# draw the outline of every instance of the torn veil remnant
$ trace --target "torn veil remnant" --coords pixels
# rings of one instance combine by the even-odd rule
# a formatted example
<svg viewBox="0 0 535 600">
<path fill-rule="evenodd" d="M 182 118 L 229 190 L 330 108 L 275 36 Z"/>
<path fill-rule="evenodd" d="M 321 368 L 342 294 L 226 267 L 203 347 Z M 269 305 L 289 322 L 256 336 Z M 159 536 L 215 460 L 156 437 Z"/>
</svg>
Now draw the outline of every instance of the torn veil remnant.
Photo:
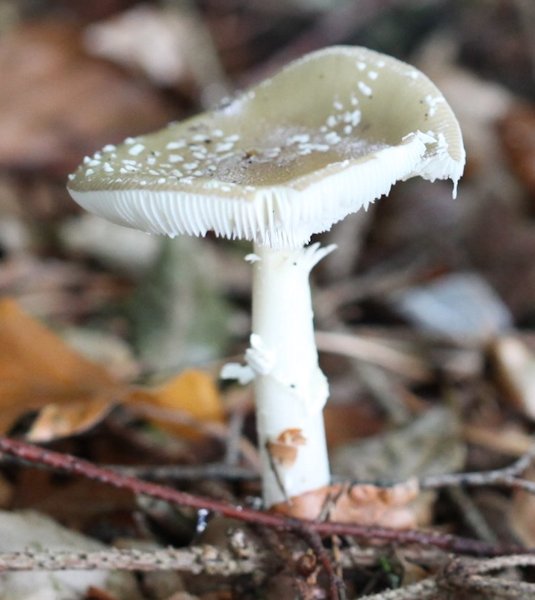
<svg viewBox="0 0 535 600">
<path fill-rule="evenodd" d="M 452 178 L 455 189 L 464 167 L 465 156 L 459 125 L 441 93 L 422 73 L 396 59 L 359 47 L 333 47 L 305 56 L 221 108 L 172 125 L 157 133 L 126 140 L 120 147 L 108 146 L 88 159 L 70 179 L 69 189 L 74 199 L 86 209 L 112 221 L 152 233 L 202 235 L 211 230 L 218 236 L 254 241 L 254 253 L 247 257 L 254 267 L 253 331 L 245 365 L 227 365 L 222 375 L 245 382 L 255 378 L 258 432 L 263 460 L 264 501 L 267 507 L 327 485 L 330 477 L 321 412 L 328 395 L 328 383 L 319 368 L 314 336 L 308 276 L 313 266 L 334 248 L 304 247 L 312 234 L 328 230 L 333 224 L 387 193 L 396 181 L 418 176 L 431 180 Z M 294 461 L 274 461 L 268 450 L 284 431 L 300 431 Z"/>
</svg>

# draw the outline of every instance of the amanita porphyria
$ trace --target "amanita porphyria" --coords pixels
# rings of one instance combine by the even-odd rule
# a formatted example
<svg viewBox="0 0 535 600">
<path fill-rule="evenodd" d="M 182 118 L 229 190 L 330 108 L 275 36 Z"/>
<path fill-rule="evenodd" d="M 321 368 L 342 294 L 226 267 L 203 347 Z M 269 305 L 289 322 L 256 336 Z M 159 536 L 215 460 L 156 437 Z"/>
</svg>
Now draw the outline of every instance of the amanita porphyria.
<svg viewBox="0 0 535 600">
<path fill-rule="evenodd" d="M 120 146 L 107 145 L 84 163 L 69 180 L 70 195 L 85 209 L 114 222 L 154 234 L 203 236 L 210 230 L 220 237 L 253 241 L 254 251 L 246 257 L 254 268 L 252 332 L 245 365 L 226 365 L 222 375 L 245 383 L 254 379 L 259 443 L 263 464 L 263 494 L 265 507 L 288 503 L 292 498 L 329 486 L 330 476 L 322 412 L 328 396 L 328 384 L 319 367 L 314 336 L 309 271 L 335 247 L 306 246 L 312 234 L 328 230 L 336 222 L 388 193 L 394 182 L 416 176 L 431 180 L 451 178 L 455 188 L 464 168 L 465 156 L 459 124 L 441 93 L 429 79 L 409 64 L 364 48 L 343 46 L 324 49 L 307 55 L 225 105 L 149 135 L 126 139 Z"/>
</svg>

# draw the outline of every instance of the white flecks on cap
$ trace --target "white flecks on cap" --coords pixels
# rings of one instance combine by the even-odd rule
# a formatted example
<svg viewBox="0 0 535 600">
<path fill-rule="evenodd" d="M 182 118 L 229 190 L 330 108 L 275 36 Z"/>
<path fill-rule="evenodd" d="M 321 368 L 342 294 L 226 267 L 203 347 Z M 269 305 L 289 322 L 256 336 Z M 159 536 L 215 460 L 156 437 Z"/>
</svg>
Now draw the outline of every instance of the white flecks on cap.
<svg viewBox="0 0 535 600">
<path fill-rule="evenodd" d="M 373 154 L 369 160 L 355 164 L 351 160 L 339 170 L 333 166 L 331 175 L 327 174 L 301 191 L 284 186 L 256 189 L 249 201 L 237 195 L 216 195 L 181 192 L 178 200 L 176 192 L 167 190 L 110 190 L 77 192 L 71 189 L 72 196 L 84 207 L 112 221 L 151 232 L 170 235 L 183 234 L 202 236 L 211 230 L 218 236 L 234 239 L 247 239 L 275 247 L 299 246 L 307 242 L 313 233 L 327 230 L 348 214 L 367 207 L 374 200 L 388 193 L 393 183 L 420 171 L 426 147 L 421 135 L 417 133 L 398 146 L 388 147 Z M 444 166 L 429 160 L 424 167 L 429 178 L 439 178 L 452 167 L 447 157 L 443 156 Z M 231 186 L 223 185 L 221 191 L 232 192 Z M 154 215 L 166 215 L 165 222 Z"/>
<path fill-rule="evenodd" d="M 134 145 L 128 150 L 129 154 L 133 156 L 137 156 L 142 153 L 145 149 L 145 145 L 138 143 Z"/>
<path fill-rule="evenodd" d="M 184 148 L 186 144 L 187 143 L 183 140 L 179 140 L 181 141 L 173 141 L 166 144 L 166 148 L 170 150 L 174 150 Z"/>
<path fill-rule="evenodd" d="M 358 85 L 359 90 L 365 95 L 369 97 L 373 96 L 372 95 L 372 90 L 370 86 L 364 82 L 363 81 L 359 81 L 357 85 Z"/>
</svg>

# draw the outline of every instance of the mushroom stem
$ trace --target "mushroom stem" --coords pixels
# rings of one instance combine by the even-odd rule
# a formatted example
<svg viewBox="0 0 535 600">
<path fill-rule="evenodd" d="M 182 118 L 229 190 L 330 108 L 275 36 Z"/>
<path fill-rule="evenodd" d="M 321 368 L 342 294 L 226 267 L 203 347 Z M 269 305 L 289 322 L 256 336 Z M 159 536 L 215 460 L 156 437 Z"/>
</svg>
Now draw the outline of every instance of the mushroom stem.
<svg viewBox="0 0 535 600">
<path fill-rule="evenodd" d="M 327 380 L 318 365 L 318 355 L 314 337 L 313 316 L 309 279 L 310 270 L 325 256 L 333 250 L 334 246 L 320 248 L 318 243 L 305 248 L 291 249 L 275 249 L 255 245 L 253 291 L 253 332 L 251 336 L 251 345 L 246 354 L 247 362 L 255 373 L 255 388 L 257 412 L 257 425 L 262 464 L 264 502 L 266 507 L 286 501 L 290 498 L 329 484 L 330 475 L 322 411 L 328 396 Z"/>
</svg>

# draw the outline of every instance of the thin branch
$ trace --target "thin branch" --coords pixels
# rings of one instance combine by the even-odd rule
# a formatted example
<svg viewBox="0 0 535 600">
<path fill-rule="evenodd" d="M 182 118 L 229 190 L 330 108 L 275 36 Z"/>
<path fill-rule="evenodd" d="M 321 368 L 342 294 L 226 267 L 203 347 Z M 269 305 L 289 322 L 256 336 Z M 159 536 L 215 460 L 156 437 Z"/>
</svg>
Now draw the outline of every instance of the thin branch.
<svg viewBox="0 0 535 600">
<path fill-rule="evenodd" d="M 509 466 L 499 469 L 489 471 L 435 475 L 425 477 L 420 480 L 420 485 L 422 489 L 434 489 L 446 487 L 460 487 L 464 486 L 477 487 L 493 485 L 497 485 L 524 490 L 529 492 L 535 494 L 535 482 L 520 477 L 518 476 L 527 470 L 535 458 L 535 445 L 529 451 Z"/>
<path fill-rule="evenodd" d="M 470 590 L 477 591 L 485 594 L 485 597 L 492 598 L 502 597 L 507 598 L 535 598 L 535 584 L 522 581 L 518 581 L 501 577 L 483 576 L 493 571 L 508 569 L 518 567 L 535 566 L 535 555 L 517 555 L 477 561 L 455 558 L 448 563 L 439 578 L 439 584 L 440 588 L 451 591 L 456 589 L 465 591 Z"/>
<path fill-rule="evenodd" d="M 105 467 L 126 475 L 154 480 L 185 480 L 192 481 L 212 479 L 222 479 L 230 481 L 250 481 L 259 479 L 259 473 L 255 470 L 244 467 L 236 466 L 222 462 L 218 463 L 210 463 L 202 465 L 145 465 L 127 466 L 109 465 Z"/>
<path fill-rule="evenodd" d="M 345 585 L 343 579 L 338 576 L 332 563 L 331 559 L 324 546 L 320 535 L 305 525 L 301 533 L 303 537 L 315 554 L 319 563 L 321 564 L 328 578 L 329 584 L 329 591 L 330 597 L 334 600 L 346 600 Z"/>
<path fill-rule="evenodd" d="M 428 578 L 414 584 L 396 589 L 388 590 L 375 594 L 368 595 L 360 597 L 359 600 L 417 600 L 436 599 L 439 587 L 435 578 Z"/>
<path fill-rule="evenodd" d="M 482 593 L 485 598 L 510 598 L 515 600 L 535 597 L 535 584 L 521 581 L 516 581 L 508 579 L 502 578 L 484 577 L 475 575 L 469 578 L 465 581 L 459 582 L 458 587 L 464 590 L 468 589 Z"/>
<path fill-rule="evenodd" d="M 489 573 L 489 572 L 519 567 L 531 567 L 535 566 L 535 555 L 531 554 L 522 554 L 516 555 L 502 556 L 484 560 L 454 559 L 451 561 L 446 570 L 447 573 L 458 573 L 461 571 L 465 574 L 472 575 Z"/>
<path fill-rule="evenodd" d="M 220 479 L 228 481 L 256 481 L 261 477 L 256 470 L 245 467 L 229 465 L 224 462 L 217 462 L 198 465 L 119 465 L 113 464 L 105 465 L 105 468 L 130 476 L 156 481 L 171 481 L 175 480 L 188 481 L 204 481 L 212 479 Z M 36 465 L 31 462 L 5 455 L 0 455 L 0 465 L 10 465 L 14 464 L 48 469 L 47 465 Z"/>
<path fill-rule="evenodd" d="M 319 352 L 332 353 L 365 361 L 384 368 L 392 372 L 419 382 L 425 382 L 429 381 L 431 374 L 429 367 L 421 358 L 411 353 L 406 349 L 401 351 L 381 340 L 359 335 L 344 333 L 316 331 L 315 337 Z"/>
<path fill-rule="evenodd" d="M 415 530 L 400 530 L 378 527 L 370 527 L 344 523 L 305 521 L 234 505 L 204 497 L 194 495 L 157 484 L 145 481 L 106 469 L 71 455 L 55 452 L 9 438 L 0 438 L 0 452 L 19 457 L 24 460 L 58 469 L 65 472 L 82 476 L 123 489 L 127 489 L 137 494 L 144 494 L 178 505 L 215 512 L 227 517 L 281 530 L 300 532 L 307 528 L 321 535 L 349 535 L 366 541 L 370 544 L 381 542 L 390 542 L 398 544 L 415 544 L 440 548 L 454 553 L 481 556 L 496 556 L 510 554 L 532 554 L 535 549 L 527 549 L 517 546 L 497 546 L 476 540 Z"/>
<path fill-rule="evenodd" d="M 118 570 L 151 572 L 158 571 L 178 571 L 196 574 L 205 573 L 216 575 L 231 576 L 249 574 L 259 569 L 264 558 L 256 554 L 245 558 L 238 558 L 231 552 L 207 545 L 208 546 L 192 546 L 187 549 L 153 549 L 146 551 L 131 549 L 126 550 L 112 549 L 85 552 L 56 550 L 9 552 L 0 553 L 0 571 L 24 571 L 39 570 L 48 571 L 71 570 Z"/>
<path fill-rule="evenodd" d="M 228 434 L 225 451 L 224 463 L 229 466 L 234 465 L 238 462 L 240 451 L 239 447 L 245 418 L 245 414 L 243 410 L 238 408 L 231 413 L 228 426 Z"/>
<path fill-rule="evenodd" d="M 490 543 L 496 543 L 499 539 L 470 495 L 466 492 L 464 488 L 458 487 L 450 487 L 447 491 L 450 498 L 459 508 L 461 512 L 463 520 L 471 529 L 477 538 L 481 539 Z"/>
</svg>

